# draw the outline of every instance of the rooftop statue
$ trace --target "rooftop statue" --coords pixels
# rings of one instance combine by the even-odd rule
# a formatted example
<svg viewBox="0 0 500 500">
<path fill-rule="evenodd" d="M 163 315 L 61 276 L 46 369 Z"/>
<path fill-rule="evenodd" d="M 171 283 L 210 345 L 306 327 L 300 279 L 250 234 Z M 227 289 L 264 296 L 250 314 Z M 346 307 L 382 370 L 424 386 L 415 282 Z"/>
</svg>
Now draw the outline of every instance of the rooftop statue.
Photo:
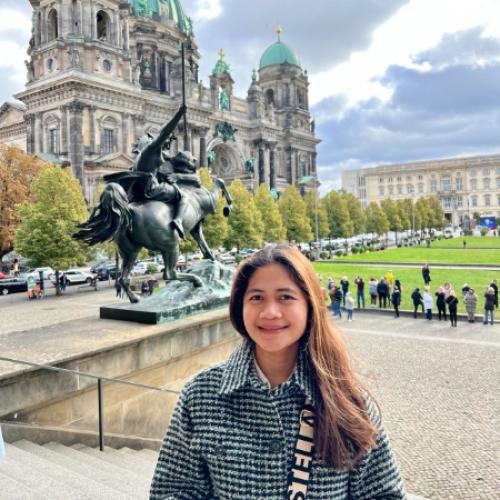
<svg viewBox="0 0 500 500">
<path fill-rule="evenodd" d="M 201 185 L 196 166 L 196 159 L 188 152 L 180 152 L 171 158 L 168 153 L 175 128 L 185 112 L 185 105 L 181 107 L 173 119 L 164 125 L 156 138 L 150 135 L 140 139 L 134 150 L 137 154 L 136 161 L 129 171 L 105 176 L 106 186 L 98 204 L 93 210 L 88 220 L 79 226 L 81 230 L 73 236 L 92 244 L 114 239 L 123 260 L 118 280 L 131 302 L 139 302 L 139 297 L 130 290 L 130 273 L 140 250 L 145 248 L 162 254 L 165 266 L 163 278 L 167 281 L 179 280 L 192 282 L 196 287 L 201 285 L 200 278 L 196 274 L 176 272 L 180 239 L 191 233 L 205 259 L 216 260 L 203 235 L 202 222 L 206 216 L 215 212 L 221 192 L 228 203 L 224 213 L 227 217 L 231 210 L 232 199 L 222 179 L 214 178 L 213 188 L 209 191 Z"/>
</svg>

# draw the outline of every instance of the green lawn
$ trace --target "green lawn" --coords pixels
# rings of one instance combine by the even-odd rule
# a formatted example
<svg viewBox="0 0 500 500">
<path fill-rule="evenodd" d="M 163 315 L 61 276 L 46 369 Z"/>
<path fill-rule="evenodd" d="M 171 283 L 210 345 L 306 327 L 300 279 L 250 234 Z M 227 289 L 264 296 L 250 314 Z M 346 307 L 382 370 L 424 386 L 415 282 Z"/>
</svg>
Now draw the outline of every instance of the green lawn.
<svg viewBox="0 0 500 500">
<path fill-rule="evenodd" d="M 460 290 L 465 282 L 474 288 L 478 296 L 478 312 L 482 313 L 483 309 L 485 289 L 494 277 L 500 283 L 500 271 L 457 270 L 433 269 L 431 265 L 431 290 L 433 294 L 444 282 L 450 282 L 457 292 L 459 300 L 459 312 L 465 313 Z M 369 305 L 368 282 L 370 278 L 374 277 L 378 280 L 391 269 L 390 267 L 369 265 L 352 265 L 313 263 L 314 268 L 321 278 L 326 288 L 327 278 L 331 276 L 337 284 L 343 276 L 347 276 L 351 284 L 350 290 L 355 292 L 354 278 L 359 275 L 365 280 L 365 299 Z M 395 278 L 400 280 L 403 288 L 401 309 L 413 309 L 410 295 L 417 286 L 422 290 L 424 286 L 420 268 L 392 268 Z"/>
<path fill-rule="evenodd" d="M 439 240 L 432 243 L 432 245 L 437 246 L 451 248 L 463 248 L 463 241 L 466 240 L 467 244 L 467 248 L 476 248 L 480 247 L 487 248 L 500 248 L 500 237 L 487 237 L 475 236 L 477 237 L 467 236 L 469 237 L 456 238 Z"/>
<path fill-rule="evenodd" d="M 455 264 L 475 264 L 500 265 L 500 249 L 449 249 L 427 248 L 423 244 L 422 247 L 413 247 L 391 248 L 386 250 L 360 254 L 351 255 L 339 258 L 336 260 L 357 261 L 410 263 L 413 262 L 419 262 Z"/>
</svg>

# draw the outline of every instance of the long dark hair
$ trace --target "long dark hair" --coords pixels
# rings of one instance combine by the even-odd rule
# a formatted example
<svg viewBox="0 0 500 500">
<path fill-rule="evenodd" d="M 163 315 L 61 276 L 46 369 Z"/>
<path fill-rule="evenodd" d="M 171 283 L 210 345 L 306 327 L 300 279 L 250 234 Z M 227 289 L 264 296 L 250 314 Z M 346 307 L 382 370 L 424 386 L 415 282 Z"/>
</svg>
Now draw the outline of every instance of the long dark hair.
<svg viewBox="0 0 500 500">
<path fill-rule="evenodd" d="M 308 303 L 308 325 L 305 335 L 308 341 L 304 343 L 311 369 L 319 396 L 316 409 L 315 442 L 315 449 L 326 465 L 339 469 L 351 468 L 366 452 L 370 447 L 374 447 L 378 431 L 369 418 L 362 391 L 367 392 L 358 379 L 352 367 L 344 344 L 339 334 L 333 326 L 322 296 L 321 285 L 307 258 L 297 249 L 286 246 L 268 246 L 242 262 L 235 273 L 230 301 L 230 318 L 235 329 L 245 338 L 250 338 L 243 323 L 243 299 L 251 277 L 257 269 L 272 264 L 279 264 L 285 267 L 292 279 L 302 291 Z"/>
</svg>

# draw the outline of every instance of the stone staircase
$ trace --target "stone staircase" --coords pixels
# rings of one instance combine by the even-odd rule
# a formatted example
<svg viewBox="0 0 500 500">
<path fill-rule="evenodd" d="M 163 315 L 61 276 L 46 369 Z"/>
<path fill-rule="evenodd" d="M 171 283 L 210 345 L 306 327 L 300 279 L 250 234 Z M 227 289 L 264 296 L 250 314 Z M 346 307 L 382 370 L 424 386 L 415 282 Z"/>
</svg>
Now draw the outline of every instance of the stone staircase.
<svg viewBox="0 0 500 500">
<path fill-rule="evenodd" d="M 6 457 L 0 461 L 0 500 L 86 500 L 91 499 L 136 500 L 149 498 L 149 489 L 159 453 L 146 449 L 136 451 L 129 448 L 122 448 L 118 450 L 107 448 L 103 451 L 78 444 L 68 447 L 52 441 L 42 446 L 26 440 L 20 440 L 6 446 Z"/>
</svg>

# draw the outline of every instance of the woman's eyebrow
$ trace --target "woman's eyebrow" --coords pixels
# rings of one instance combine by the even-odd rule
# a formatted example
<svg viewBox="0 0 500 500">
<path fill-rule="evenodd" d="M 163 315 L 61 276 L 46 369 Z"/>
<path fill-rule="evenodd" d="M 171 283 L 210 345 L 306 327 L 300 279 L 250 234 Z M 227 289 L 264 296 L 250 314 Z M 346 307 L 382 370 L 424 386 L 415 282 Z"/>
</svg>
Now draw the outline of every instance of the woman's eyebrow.
<svg viewBox="0 0 500 500">
<path fill-rule="evenodd" d="M 296 294 L 297 292 L 297 290 L 287 287 L 283 287 L 275 290 L 275 292 L 288 292 Z M 257 292 L 263 293 L 266 291 L 265 290 L 258 288 L 251 288 L 246 291 L 246 293 L 250 293 Z"/>
</svg>

